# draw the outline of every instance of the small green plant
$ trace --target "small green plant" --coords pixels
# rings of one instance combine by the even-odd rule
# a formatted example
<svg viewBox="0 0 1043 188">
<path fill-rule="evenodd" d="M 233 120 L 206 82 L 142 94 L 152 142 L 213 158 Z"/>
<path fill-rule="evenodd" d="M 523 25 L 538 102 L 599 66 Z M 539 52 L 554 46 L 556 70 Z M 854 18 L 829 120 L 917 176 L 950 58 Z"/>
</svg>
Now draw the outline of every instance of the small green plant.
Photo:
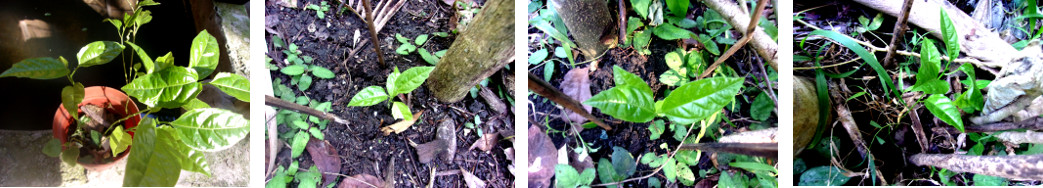
<svg viewBox="0 0 1043 188">
<path fill-rule="evenodd" d="M 311 4 L 306 7 L 307 9 L 311 9 L 316 11 L 316 16 L 320 19 L 324 19 L 326 12 L 329 10 L 330 6 L 331 5 L 328 5 L 326 1 L 322 1 L 320 5 Z"/>
<path fill-rule="evenodd" d="M 370 86 L 363 89 L 353 96 L 348 105 L 349 107 L 360 106 L 371 106 L 386 101 L 392 102 L 391 107 L 393 118 L 407 120 L 413 120 L 413 114 L 405 103 L 394 101 L 393 98 L 399 95 L 408 93 L 416 89 L 425 82 L 434 67 L 420 66 L 411 68 L 401 73 L 396 66 L 393 72 L 387 77 L 386 87 L 376 86 Z"/>
<path fill-rule="evenodd" d="M 422 58 L 426 62 L 432 65 L 436 65 L 440 59 L 444 56 L 447 50 L 443 50 L 431 53 L 422 47 L 429 39 L 430 35 L 426 34 L 418 35 L 411 43 L 409 38 L 404 37 L 399 34 L 396 34 L 396 39 L 403 44 L 396 49 L 396 53 L 402 55 L 409 55 L 410 53 L 417 52 Z M 436 32 L 431 35 L 442 37 L 446 37 L 449 35 L 444 32 Z"/>
<path fill-rule="evenodd" d="M 269 64 L 269 68 L 273 70 L 278 70 L 282 73 L 291 76 L 290 84 L 298 86 L 298 90 L 304 91 L 310 88 L 314 80 L 312 76 L 323 79 L 330 79 L 335 78 L 335 74 L 328 69 L 317 65 L 309 65 L 313 62 L 313 57 L 303 55 L 296 44 L 290 43 L 286 49 L 282 51 L 287 57 L 286 62 L 292 64 L 282 68 Z M 275 46 L 278 47 L 282 46 L 282 40 L 275 40 Z"/>
<path fill-rule="evenodd" d="M 50 141 L 44 152 L 53 156 L 61 155 L 63 160 L 71 165 L 91 157 L 80 153 L 80 148 L 89 145 L 109 145 L 112 156 L 124 152 L 132 146 L 134 151 L 127 156 L 126 176 L 123 181 L 123 186 L 172 186 L 176 184 L 182 170 L 209 174 L 209 166 L 201 153 L 218 151 L 232 146 L 245 137 L 249 130 L 249 123 L 243 116 L 227 110 L 211 108 L 197 98 L 204 84 L 209 84 L 237 99 L 249 102 L 249 80 L 242 76 L 224 72 L 219 73 L 209 82 L 199 82 L 211 74 L 217 66 L 219 55 L 217 40 L 204 30 L 193 39 L 187 68 L 174 65 L 173 57 L 170 53 L 154 60 L 132 41 L 137 28 L 151 20 L 148 11 L 142 11 L 141 7 L 160 4 L 152 1 L 141 1 L 135 11 L 134 16 L 127 15 L 123 21 L 108 19 L 120 32 L 123 42 L 105 41 L 93 42 L 83 47 L 77 55 L 77 62 L 70 71 L 67 60 L 63 57 L 54 58 L 46 57 L 23 60 L 2 73 L 0 77 L 17 77 L 45 80 L 66 77 L 71 85 L 62 89 L 62 104 L 77 123 L 70 140 L 63 145 L 57 140 Z M 88 130 L 84 122 L 96 121 L 87 116 L 79 116 L 77 106 L 83 99 L 85 93 L 83 84 L 72 80 L 78 69 L 110 63 L 125 50 L 125 43 L 142 60 L 130 69 L 124 69 L 132 80 L 119 89 L 148 108 L 134 114 L 129 114 L 104 126 L 104 131 Z M 122 125 L 125 121 L 140 114 L 146 114 L 163 109 L 180 109 L 187 110 L 173 121 L 167 122 L 145 117 L 137 126 L 126 130 Z"/>
<path fill-rule="evenodd" d="M 968 90 L 957 96 L 955 101 L 945 96 L 950 89 L 947 81 L 941 79 L 945 70 L 948 70 L 952 58 L 943 67 L 941 63 L 941 55 L 935 46 L 933 41 L 929 39 L 925 39 L 922 43 L 920 51 L 921 56 L 920 59 L 921 63 L 916 75 L 916 83 L 908 91 L 920 91 L 931 95 L 925 99 L 921 101 L 928 110 L 930 112 L 944 122 L 955 127 L 963 133 L 964 125 L 960 114 L 960 110 L 969 113 L 983 109 L 984 100 L 978 84 L 976 84 L 976 77 L 973 65 L 967 63 L 962 65 L 957 69 L 968 75 L 964 83 L 966 83 Z M 948 57 L 958 57 L 959 52 L 959 38 L 955 31 L 955 27 L 944 10 L 940 10 L 941 21 L 940 21 L 944 44 L 944 48 Z M 945 73 L 951 74 L 956 72 Z"/>
<path fill-rule="evenodd" d="M 682 51 L 678 50 L 673 52 L 668 53 L 664 56 L 666 64 L 671 69 L 661 74 L 659 80 L 664 84 L 671 86 L 679 86 L 689 82 L 689 78 L 694 78 L 699 76 L 706 69 L 707 63 L 700 51 L 692 51 L 686 54 Z"/>
<path fill-rule="evenodd" d="M 617 66 L 613 66 L 614 71 L 613 78 L 616 86 L 597 94 L 583 103 L 599 109 L 604 113 L 624 121 L 643 123 L 651 121 L 654 117 L 665 117 L 673 122 L 681 124 L 691 124 L 709 116 L 734 100 L 734 96 L 742 86 L 744 78 L 737 78 L 715 77 L 689 82 L 678 87 L 663 100 L 653 101 L 653 93 L 647 84 L 638 76 L 628 72 Z"/>
</svg>

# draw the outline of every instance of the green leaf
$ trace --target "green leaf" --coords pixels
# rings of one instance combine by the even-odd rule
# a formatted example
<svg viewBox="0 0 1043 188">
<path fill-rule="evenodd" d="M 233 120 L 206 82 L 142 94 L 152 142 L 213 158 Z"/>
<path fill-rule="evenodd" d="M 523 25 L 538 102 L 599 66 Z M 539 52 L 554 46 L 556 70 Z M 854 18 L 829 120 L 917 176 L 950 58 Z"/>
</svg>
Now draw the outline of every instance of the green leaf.
<svg viewBox="0 0 1043 188">
<path fill-rule="evenodd" d="M 402 55 L 407 55 L 412 52 L 416 50 L 417 47 L 413 45 L 410 43 L 405 43 L 400 46 L 400 47 L 396 49 L 396 53 Z"/>
<path fill-rule="evenodd" d="M 121 88 L 122 91 L 135 98 L 140 102 L 151 107 L 174 108 L 178 108 L 190 100 L 195 98 L 201 90 L 201 84 L 196 81 L 198 77 L 195 72 L 183 67 L 175 66 L 154 73 L 141 76 Z"/>
<path fill-rule="evenodd" d="M 307 66 L 305 65 L 289 65 L 291 66 L 287 66 L 279 70 L 282 72 L 282 73 L 290 76 L 295 76 L 303 74 L 307 68 Z"/>
<path fill-rule="evenodd" d="M 419 53 L 423 60 L 429 64 L 433 65 L 437 65 L 439 58 L 435 56 L 430 53 L 425 49 L 421 48 L 418 49 L 418 55 Z"/>
<path fill-rule="evenodd" d="M 720 55 L 720 51 L 717 45 L 712 39 L 713 38 L 709 36 L 704 34 L 700 34 L 698 40 L 705 47 L 707 51 L 714 55 Z"/>
<path fill-rule="evenodd" d="M 635 160 L 628 150 L 621 147 L 613 147 L 613 152 L 611 156 L 612 160 L 612 164 L 616 172 L 616 174 L 624 177 L 628 177 L 634 174 L 636 170 L 636 164 Z"/>
<path fill-rule="evenodd" d="M 279 166 L 270 180 L 265 184 L 265 188 L 286 188 L 289 181 L 291 181 L 292 177 L 286 174 L 286 171 L 283 166 Z"/>
<path fill-rule="evenodd" d="M 700 153 L 696 151 L 688 150 L 679 150 L 681 151 L 677 151 L 674 157 L 678 162 L 679 166 L 693 166 L 698 164 L 699 162 L 698 160 Z"/>
<path fill-rule="evenodd" d="M 418 46 L 422 46 L 428 39 L 429 35 L 427 34 L 424 34 L 417 36 L 414 42 Z"/>
<path fill-rule="evenodd" d="M 922 91 L 928 94 L 943 94 L 948 92 L 949 88 L 948 83 L 939 79 L 939 74 L 941 70 L 940 63 L 940 55 L 936 48 L 931 40 L 924 40 L 921 49 L 921 63 L 916 76 L 917 80 L 910 90 L 913 91 Z"/>
<path fill-rule="evenodd" d="M 683 16 L 687 14 L 687 12 L 689 5 L 689 0 L 665 0 L 666 4 L 672 14 L 679 16 Z"/>
<path fill-rule="evenodd" d="M 331 79 L 335 77 L 334 73 L 328 69 L 320 66 L 314 65 L 312 65 L 310 69 L 311 70 L 311 74 L 319 78 L 327 79 Z"/>
<path fill-rule="evenodd" d="M 396 32 L 395 37 L 400 43 L 402 43 L 406 44 L 410 43 L 408 38 L 404 37 L 401 35 L 397 33 Z"/>
<path fill-rule="evenodd" d="M 609 160 L 605 158 L 601 158 L 598 162 L 596 167 L 599 180 L 603 183 L 608 183 L 620 181 L 619 177 L 616 173 L 616 171 Z"/>
<path fill-rule="evenodd" d="M 651 1 L 652 0 L 630 0 L 630 2 L 634 11 L 643 18 L 647 18 L 649 8 Z"/>
<path fill-rule="evenodd" d="M 167 68 L 175 66 L 174 65 L 174 57 L 173 57 L 171 52 L 169 52 L 163 56 L 159 57 L 158 56 L 154 62 L 156 63 L 156 69 L 152 72 L 163 70 Z"/>
<path fill-rule="evenodd" d="M 649 126 L 649 130 L 651 131 L 650 138 L 650 140 L 655 140 L 659 138 L 665 131 L 665 125 L 663 120 L 655 120 L 654 123 Z"/>
<path fill-rule="evenodd" d="M 116 126 L 112 132 L 109 136 L 109 143 L 112 152 L 112 156 L 117 156 L 128 148 L 132 142 L 132 137 L 124 131 L 123 126 Z"/>
<path fill-rule="evenodd" d="M 548 50 L 545 48 L 536 51 L 529 55 L 528 60 L 529 63 L 534 65 L 539 63 L 546 59 L 549 54 Z"/>
<path fill-rule="evenodd" d="M 308 129 L 311 135 L 317 139 L 322 140 L 324 140 L 324 134 L 316 127 L 310 127 L 312 128 Z"/>
<path fill-rule="evenodd" d="M 293 120 L 292 123 L 296 128 L 301 129 L 308 129 L 310 125 L 306 122 L 304 120 L 298 119 L 297 120 Z"/>
<path fill-rule="evenodd" d="M 395 94 L 401 94 L 408 93 L 414 90 L 423 84 L 429 76 L 430 72 L 433 71 L 434 67 L 426 66 L 420 66 L 416 67 L 413 67 L 407 70 L 395 79 Z"/>
<path fill-rule="evenodd" d="M 579 178 L 580 176 L 578 171 L 572 167 L 566 164 L 559 164 L 555 166 L 555 174 L 556 180 L 555 187 L 560 188 L 573 188 L 578 186 L 580 180 Z"/>
<path fill-rule="evenodd" d="M 895 97 L 900 96 L 898 89 L 896 89 L 894 84 L 890 78 L 890 74 L 886 72 L 886 71 L 873 54 L 868 52 L 865 48 L 858 44 L 851 38 L 845 35 L 829 30 L 816 30 L 809 33 L 812 35 L 817 35 L 829 38 L 846 47 L 863 59 L 876 73 L 884 89 L 885 93 L 893 92 Z"/>
<path fill-rule="evenodd" d="M 391 109 L 392 111 L 392 116 L 396 119 L 408 120 L 412 120 L 413 119 L 412 114 L 408 106 L 401 102 L 394 102 Z"/>
<path fill-rule="evenodd" d="M 554 61 L 547 61 L 543 66 L 544 69 L 543 73 L 543 77 L 545 81 L 551 80 L 552 79 L 555 68 L 556 65 Z"/>
<path fill-rule="evenodd" d="M 108 41 L 97 41 L 89 44 L 80 49 L 80 50 L 77 54 L 77 59 L 79 63 L 78 67 L 84 68 L 92 66 L 105 64 L 113 60 L 118 55 L 122 52 L 125 47 L 118 42 Z"/>
<path fill-rule="evenodd" d="M 650 121 L 656 116 L 651 91 L 643 91 L 633 86 L 624 85 L 614 87 L 608 90 L 603 91 L 582 103 L 599 109 L 603 113 L 624 121 L 643 123 Z"/>
<path fill-rule="evenodd" d="M 677 163 L 675 159 L 672 158 L 668 158 L 664 161 L 663 165 L 664 165 L 662 169 L 666 178 L 668 182 L 674 182 L 676 181 L 677 173 Z"/>
<path fill-rule="evenodd" d="M 303 131 L 298 131 L 298 132 L 293 138 L 293 140 L 291 144 L 291 158 L 295 159 L 302 154 L 308 142 L 310 137 L 308 132 L 301 130 Z"/>
<path fill-rule="evenodd" d="M 682 85 L 688 82 L 687 77 L 686 75 L 683 75 L 674 70 L 667 70 L 667 71 L 660 75 L 659 81 L 664 84 L 673 87 L 677 86 Z"/>
<path fill-rule="evenodd" d="M 800 177 L 799 186 L 840 186 L 846 183 L 850 178 L 843 175 L 842 170 L 836 167 L 832 166 L 820 166 L 809 169 L 803 173 Z"/>
<path fill-rule="evenodd" d="M 389 98 L 392 98 L 398 95 L 398 93 L 395 93 L 396 89 L 396 82 L 401 74 L 401 73 L 396 65 L 393 69 L 393 72 L 390 73 L 386 79 L 385 85 L 386 89 L 387 95 L 389 95 Z"/>
<path fill-rule="evenodd" d="M 438 57 L 439 58 L 440 58 L 444 57 L 447 52 L 447 50 L 441 50 L 434 53 L 434 55 Z"/>
<path fill-rule="evenodd" d="M 141 11 L 135 12 L 135 24 L 140 27 L 141 26 L 148 23 L 152 20 L 151 12 L 147 10 L 145 10 Z"/>
<path fill-rule="evenodd" d="M 878 13 L 869 24 L 867 27 L 867 29 L 871 31 L 876 30 L 881 26 L 883 22 L 883 18 L 881 13 Z"/>
<path fill-rule="evenodd" d="M 991 176 L 979 174 L 975 174 L 973 178 L 974 185 L 977 186 L 1007 186 L 1008 184 L 1006 179 L 1001 177 Z"/>
<path fill-rule="evenodd" d="M 686 186 L 691 186 L 694 184 L 695 180 L 695 175 L 690 168 L 686 165 L 678 165 L 677 168 L 677 178 Z M 740 186 L 743 187 L 747 187 L 745 186 Z M 723 187 L 727 187 L 729 186 L 725 186 Z"/>
<path fill-rule="evenodd" d="M 79 145 L 71 144 L 71 142 L 67 144 L 65 149 L 61 151 L 61 160 L 67 164 L 68 165 L 73 166 L 77 165 L 77 161 L 79 156 L 80 150 L 80 149 Z"/>
<path fill-rule="evenodd" d="M 219 62 L 219 57 L 220 57 L 218 45 L 216 38 L 212 36 L 205 30 L 203 30 L 193 39 L 190 51 L 189 67 L 193 68 L 199 74 L 199 78 L 206 78 L 213 72 Z"/>
<path fill-rule="evenodd" d="M 62 151 L 61 144 L 60 140 L 52 138 L 45 144 L 43 149 L 42 152 L 46 155 L 50 157 L 58 157 L 60 156 Z"/>
<path fill-rule="evenodd" d="M 153 73 L 155 70 L 156 66 L 152 59 L 150 58 L 144 50 L 135 44 L 131 42 L 127 41 L 129 42 L 126 42 L 133 50 L 137 56 L 141 59 L 142 63 L 146 69 L 146 73 Z"/>
<path fill-rule="evenodd" d="M 943 38 L 946 48 L 947 52 L 947 56 L 951 59 L 955 59 L 958 55 L 960 50 L 959 41 L 959 36 L 956 31 L 955 26 L 949 17 L 945 10 L 940 8 L 940 26 Z"/>
<path fill-rule="evenodd" d="M 73 85 L 64 87 L 61 92 L 62 98 L 62 105 L 73 119 L 78 119 L 79 114 L 78 113 L 78 105 L 83 99 L 85 95 L 84 86 L 79 83 L 74 83 Z"/>
<path fill-rule="evenodd" d="M 208 177 L 212 175 L 209 172 L 209 164 L 205 159 L 202 152 L 193 149 L 184 145 L 179 144 L 178 151 L 183 154 L 184 158 L 182 158 L 181 169 L 188 171 L 196 172 L 206 174 Z M 168 127 L 161 130 L 168 132 L 168 134 L 177 134 L 175 130 Z M 180 142 L 180 138 L 178 138 L 178 142 Z"/>
<path fill-rule="evenodd" d="M 218 151 L 228 148 L 234 145 L 246 136 L 249 132 L 250 125 L 248 120 L 241 115 L 231 111 L 217 108 L 205 108 L 188 111 L 169 124 L 177 130 L 179 137 L 185 145 L 199 151 L 211 152 Z"/>
<path fill-rule="evenodd" d="M 169 131 L 170 127 L 156 127 L 155 123 L 150 120 L 145 120 L 136 127 L 135 135 L 133 139 L 133 151 L 128 155 L 125 176 L 123 182 L 123 186 L 134 187 L 157 186 L 163 186 L 170 187 L 176 184 L 181 171 L 181 164 L 182 160 L 185 156 L 176 149 L 179 145 L 176 136 Z"/>
<path fill-rule="evenodd" d="M 302 172 L 297 174 L 295 178 L 298 182 L 299 180 L 298 188 L 315 188 L 320 181 L 322 177 L 320 172 L 314 164 L 312 167 L 310 167 L 308 172 Z"/>
<path fill-rule="evenodd" d="M 694 81 L 679 87 L 664 99 L 661 113 L 674 122 L 680 124 L 690 124 L 700 120 L 723 108 L 727 104 L 734 100 L 734 96 L 738 93 L 745 78 L 714 77 L 705 79 Z"/>
<path fill-rule="evenodd" d="M 653 33 L 658 37 L 662 39 L 667 40 L 687 39 L 691 37 L 694 33 L 685 29 L 676 27 L 671 24 L 663 24 L 653 29 Z"/>
<path fill-rule="evenodd" d="M 617 65 L 613 65 L 613 80 L 616 86 L 616 87 L 623 86 L 630 86 L 637 87 L 639 90 L 651 92 L 651 90 L 648 86 L 646 82 L 640 77 L 623 69 Z"/>
<path fill-rule="evenodd" d="M 957 128 L 960 132 L 964 132 L 964 127 L 959 110 L 953 104 L 951 100 L 942 94 L 934 94 L 927 98 L 924 103 L 925 106 L 931 113 L 944 122 Z"/>
<path fill-rule="evenodd" d="M 675 51 L 676 52 L 671 52 L 666 54 L 664 57 L 666 63 L 668 67 L 672 70 L 677 71 L 681 75 L 685 75 L 685 73 L 682 67 L 684 65 L 684 61 L 682 61 L 681 56 Z"/>
<path fill-rule="evenodd" d="M 652 31 L 644 30 L 646 31 L 637 31 L 633 40 L 634 45 L 634 48 L 639 49 L 648 49 L 646 48 L 651 41 Z"/>
<path fill-rule="evenodd" d="M 250 83 L 248 79 L 240 75 L 226 72 L 219 72 L 210 83 L 212 85 L 216 87 L 223 92 L 239 100 L 246 102 L 250 102 Z"/>
<path fill-rule="evenodd" d="M 307 74 L 305 74 L 301 76 L 297 85 L 299 90 L 302 91 L 309 89 L 313 82 L 313 80 L 311 76 Z"/>
<path fill-rule="evenodd" d="M 379 86 L 370 86 L 365 88 L 359 92 L 354 96 L 353 96 L 348 105 L 349 107 L 354 106 L 371 106 L 379 103 L 388 99 L 389 96 L 384 92 L 384 88 Z"/>
<path fill-rule="evenodd" d="M 755 99 L 752 104 L 750 114 L 752 119 L 760 121 L 764 121 L 768 119 L 775 108 L 775 104 L 767 94 L 762 91 Z"/>
<path fill-rule="evenodd" d="M 762 163 L 754 162 L 733 162 L 728 165 L 730 166 L 744 169 L 751 172 L 762 171 L 768 172 L 777 173 L 777 168 L 776 170 L 773 166 Z"/>
<path fill-rule="evenodd" d="M 15 64 L 9 69 L 0 74 L 0 78 L 5 77 L 15 77 L 37 79 L 51 79 L 63 77 L 70 73 L 66 67 L 66 63 L 50 57 L 43 57 L 41 58 L 32 58 L 23 60 Z"/>
</svg>

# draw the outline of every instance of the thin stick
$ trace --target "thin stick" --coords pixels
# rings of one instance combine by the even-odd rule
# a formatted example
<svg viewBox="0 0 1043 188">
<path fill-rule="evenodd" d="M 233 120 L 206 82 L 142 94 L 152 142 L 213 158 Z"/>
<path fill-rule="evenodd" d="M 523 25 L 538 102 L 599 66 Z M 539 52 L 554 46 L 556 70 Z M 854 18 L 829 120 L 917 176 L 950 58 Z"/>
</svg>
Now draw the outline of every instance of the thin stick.
<svg viewBox="0 0 1043 188">
<path fill-rule="evenodd" d="M 293 110 L 310 115 L 318 117 L 323 119 L 330 120 L 340 124 L 349 125 L 347 121 L 337 116 L 330 113 L 322 112 L 312 108 L 287 101 L 269 95 L 265 95 L 265 104 L 269 106 Z"/>
<path fill-rule="evenodd" d="M 369 0 L 362 0 L 364 7 L 366 11 L 366 22 L 370 29 L 371 36 L 371 40 L 374 46 L 374 49 L 377 54 L 379 62 L 381 63 L 381 66 L 386 66 L 383 56 L 380 49 L 379 40 L 376 31 L 376 29 L 373 24 L 372 10 L 369 4 Z"/>
<path fill-rule="evenodd" d="M 612 128 L 585 110 L 579 102 L 564 94 L 545 81 L 542 80 L 531 73 L 528 73 L 528 88 L 541 96 L 545 97 L 558 104 L 584 117 L 593 122 L 607 131 L 613 130 Z"/>
<path fill-rule="evenodd" d="M 897 47 L 896 45 L 900 39 L 903 35 L 905 31 L 913 0 L 905 0 L 903 7 L 901 16 L 895 24 L 893 31 L 893 36 L 887 48 L 887 52 L 884 59 L 884 67 L 889 67 L 894 61 L 893 59 L 895 51 Z"/>
<path fill-rule="evenodd" d="M 712 74 L 717 67 L 752 39 L 753 33 L 756 29 L 760 16 L 764 9 L 767 3 L 767 0 L 758 0 L 757 5 L 748 27 L 743 37 L 734 45 L 728 49 L 726 53 L 720 57 L 699 76 L 698 79 L 702 79 L 707 77 Z"/>
<path fill-rule="evenodd" d="M 623 0 L 619 0 L 618 3 L 618 12 L 619 17 L 618 22 L 619 34 L 618 32 L 619 37 L 619 41 L 618 42 L 622 43 L 627 40 L 626 39 L 626 27 L 627 23 L 626 16 L 626 10 L 624 7 L 624 2 Z"/>
</svg>

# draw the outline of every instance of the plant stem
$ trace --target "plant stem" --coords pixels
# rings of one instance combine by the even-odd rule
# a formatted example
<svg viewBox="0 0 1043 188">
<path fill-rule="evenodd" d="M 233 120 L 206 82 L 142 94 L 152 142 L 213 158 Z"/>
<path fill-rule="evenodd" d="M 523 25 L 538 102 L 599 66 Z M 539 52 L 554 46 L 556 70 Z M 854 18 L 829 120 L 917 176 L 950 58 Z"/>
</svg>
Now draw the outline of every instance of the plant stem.
<svg viewBox="0 0 1043 188">
<path fill-rule="evenodd" d="M 612 128 L 585 110 L 579 102 L 566 95 L 559 91 L 548 83 L 529 73 L 528 76 L 529 89 L 541 96 L 545 97 L 558 104 L 588 119 L 609 132 Z"/>
<path fill-rule="evenodd" d="M 376 29 L 373 24 L 372 9 L 369 4 L 369 0 L 362 0 L 366 13 L 366 23 L 369 27 L 370 32 L 371 36 L 371 40 L 374 46 L 374 49 L 376 53 L 381 66 L 386 66 L 383 56 L 380 49 L 379 40 L 376 31 Z"/>
<path fill-rule="evenodd" d="M 318 110 L 305 106 L 297 104 L 274 97 L 275 96 L 265 95 L 265 105 L 281 108 L 293 110 L 310 115 L 318 117 L 324 119 L 331 120 L 337 123 L 348 125 L 349 123 L 345 120 L 341 118 L 330 113 L 322 112 Z"/>
</svg>

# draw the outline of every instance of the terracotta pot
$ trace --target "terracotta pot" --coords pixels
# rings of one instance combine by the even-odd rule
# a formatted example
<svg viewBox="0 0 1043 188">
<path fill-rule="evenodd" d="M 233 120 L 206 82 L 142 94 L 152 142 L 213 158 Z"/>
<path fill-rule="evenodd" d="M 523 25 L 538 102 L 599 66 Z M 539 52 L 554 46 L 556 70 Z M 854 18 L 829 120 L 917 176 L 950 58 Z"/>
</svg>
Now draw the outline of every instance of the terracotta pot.
<svg viewBox="0 0 1043 188">
<path fill-rule="evenodd" d="M 122 117 L 132 114 L 136 114 L 139 110 L 134 102 L 124 93 L 116 89 L 103 86 L 93 86 L 85 88 L 85 94 L 83 100 L 78 106 L 82 106 L 88 104 L 105 107 L 109 113 L 115 113 Z M 52 129 L 53 135 L 63 144 L 68 141 L 68 138 L 75 132 L 76 126 L 73 126 L 77 121 L 73 119 L 63 105 L 60 105 L 55 114 Z M 114 162 L 123 159 L 128 155 L 130 148 L 116 156 L 113 162 L 98 164 L 77 162 L 89 170 L 98 171 L 110 168 Z M 136 115 L 123 122 L 124 129 L 129 129 L 136 126 L 141 120 L 140 115 Z M 78 110 L 80 116 L 84 115 L 83 111 Z M 130 132 L 132 138 L 134 133 Z"/>
</svg>

